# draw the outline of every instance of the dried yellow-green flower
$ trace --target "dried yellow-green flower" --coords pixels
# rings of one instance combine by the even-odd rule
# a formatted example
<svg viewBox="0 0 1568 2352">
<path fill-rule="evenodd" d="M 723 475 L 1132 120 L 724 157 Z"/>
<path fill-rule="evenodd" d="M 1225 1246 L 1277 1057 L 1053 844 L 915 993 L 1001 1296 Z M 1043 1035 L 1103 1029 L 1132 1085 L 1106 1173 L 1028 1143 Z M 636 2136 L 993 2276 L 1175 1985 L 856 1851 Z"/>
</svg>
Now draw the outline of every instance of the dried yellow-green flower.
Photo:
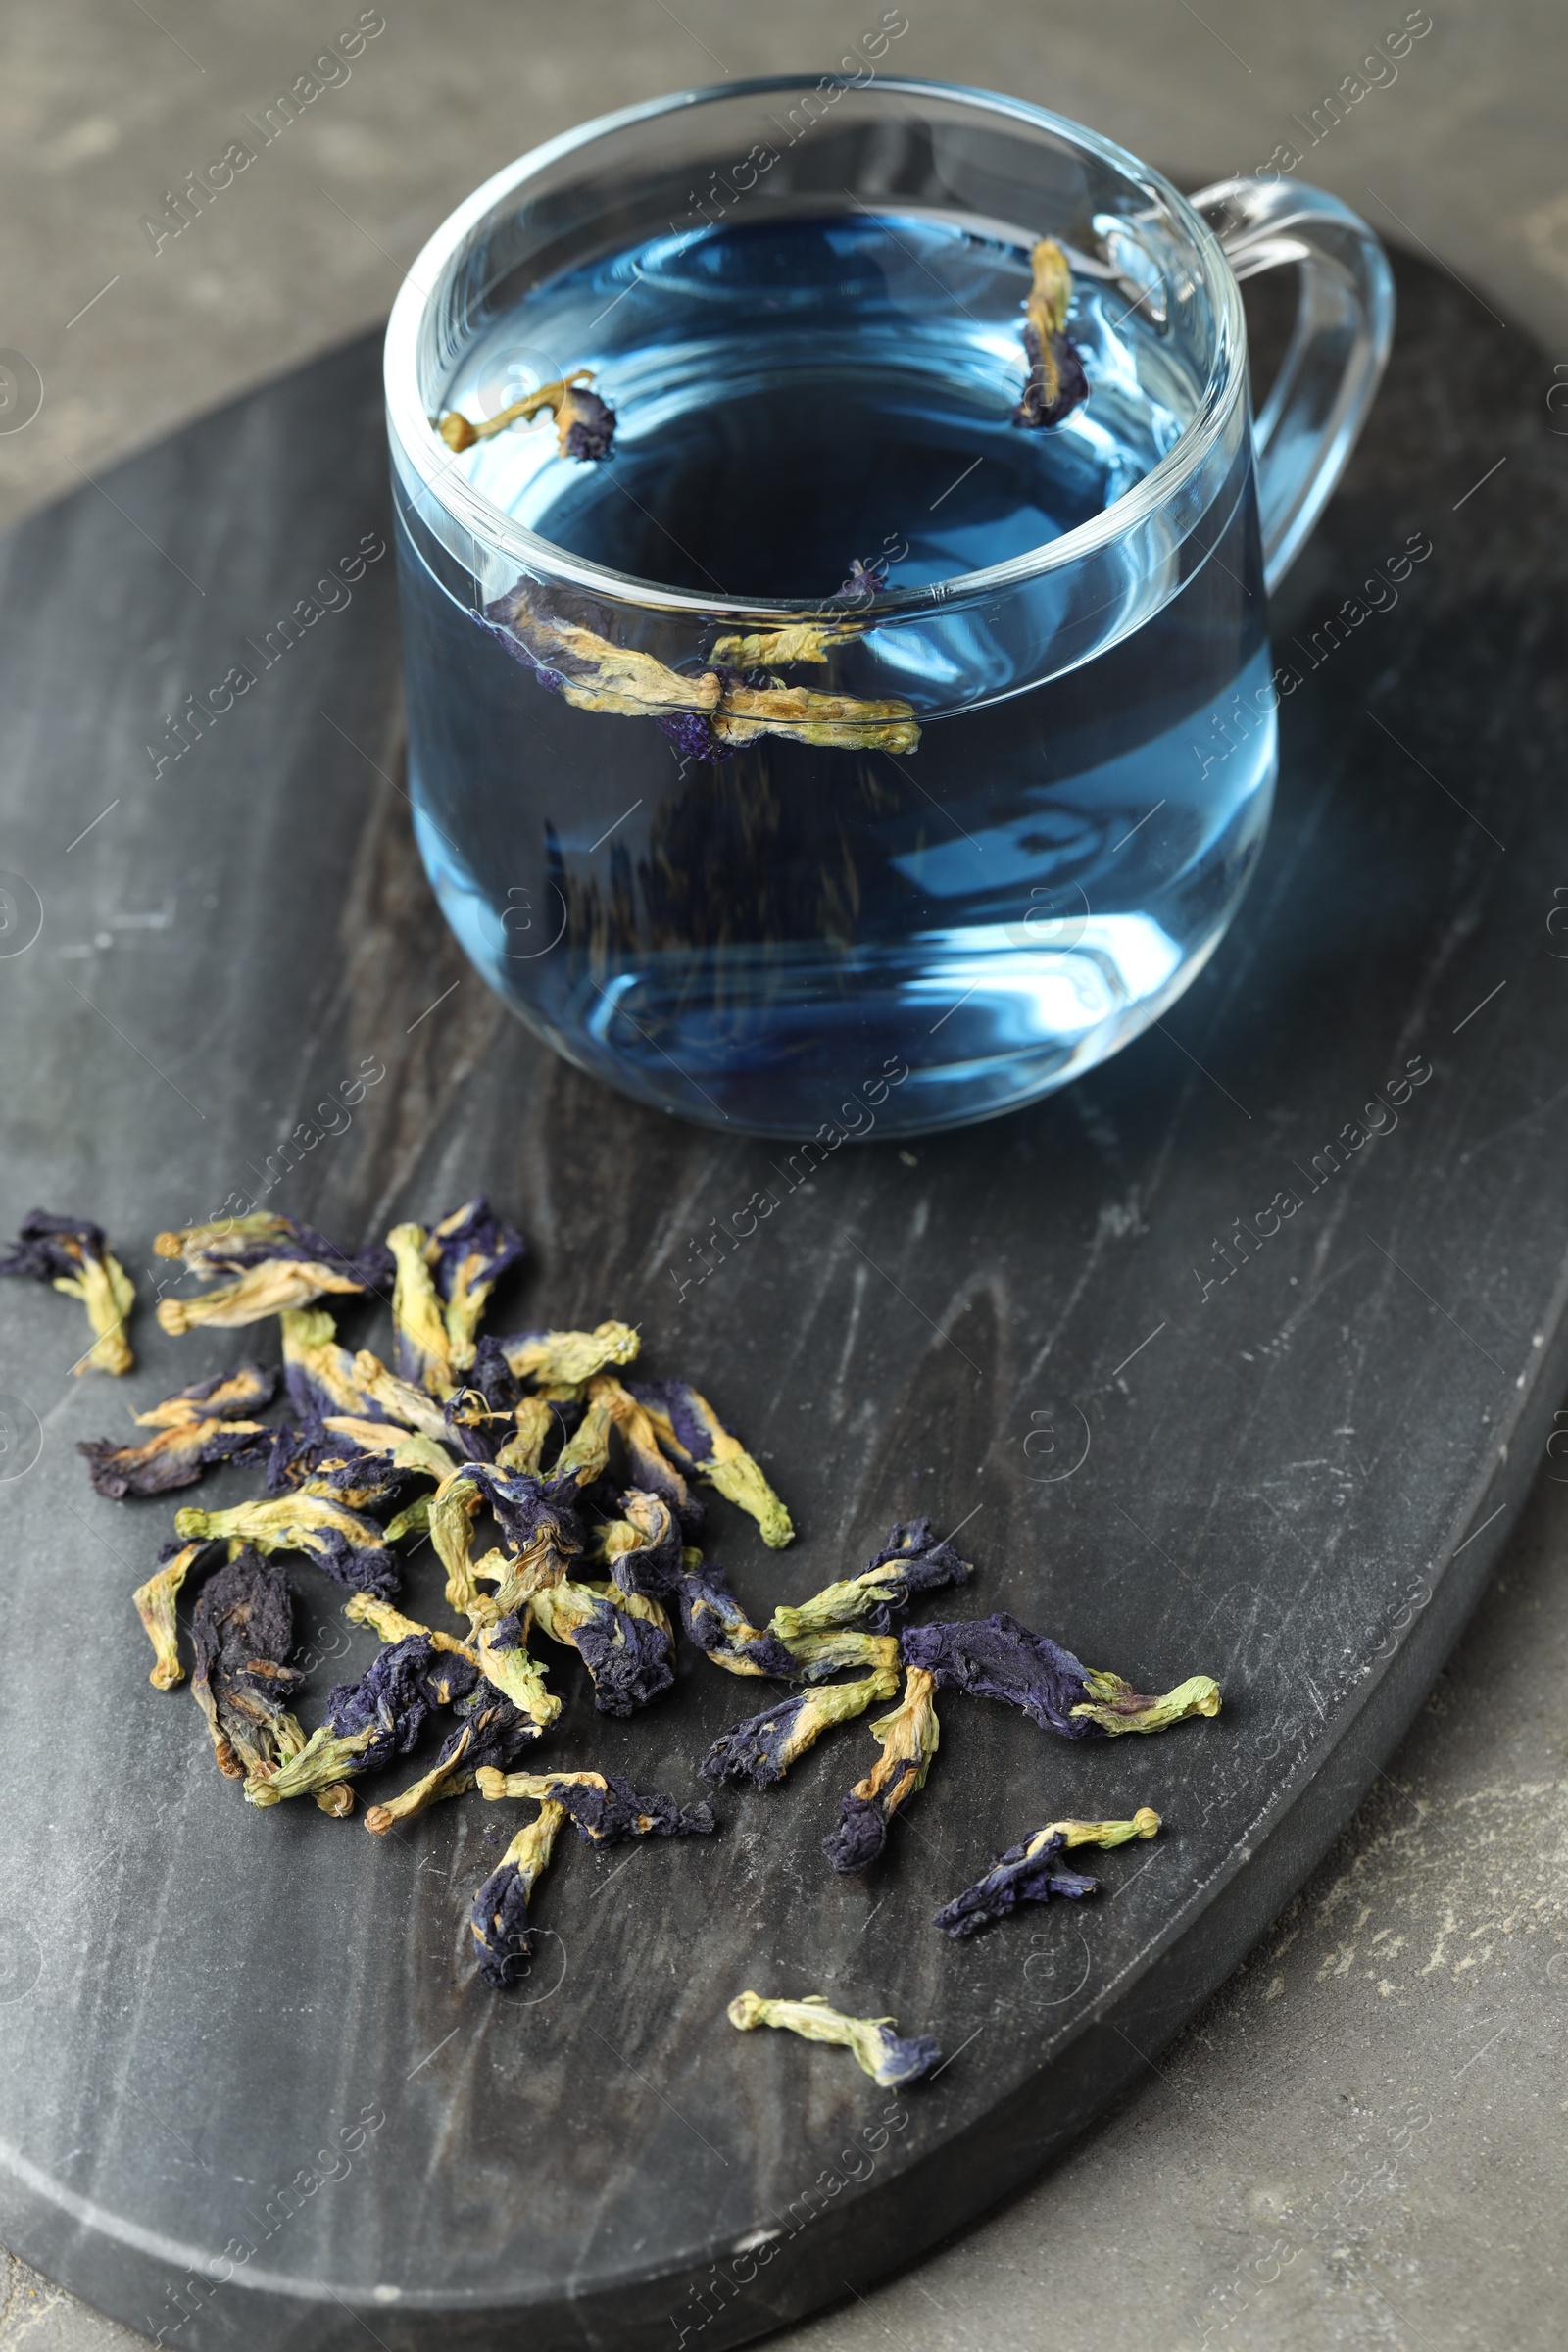
<svg viewBox="0 0 1568 2352">
<path fill-rule="evenodd" d="M 905 1692 L 899 1708 L 868 1727 L 883 1745 L 874 1767 L 841 1800 L 840 1823 L 823 1843 L 823 1851 L 835 1872 L 846 1874 L 864 1869 L 883 1853 L 890 1822 L 908 1797 L 923 1787 L 940 1742 L 933 1675 L 912 1667 L 906 1672 Z"/>
<path fill-rule="evenodd" d="M 470 1913 L 470 1929 L 475 1940 L 480 1977 L 495 1988 L 505 1989 L 525 1974 L 534 1943 L 528 1922 L 528 1902 L 534 1886 L 550 1861 L 560 1831 L 567 1817 L 564 1805 L 546 1797 L 536 1818 L 517 1832 L 495 1870 L 478 1888 Z"/>
<path fill-rule="evenodd" d="M 687 1382 L 670 1379 L 662 1383 L 629 1383 L 632 1395 L 643 1407 L 662 1448 L 684 1472 L 697 1474 L 757 1520 L 765 1544 L 780 1549 L 794 1540 L 794 1529 L 789 1513 L 753 1457 L 723 1426 L 710 1403 Z"/>
<path fill-rule="evenodd" d="M 893 2017 L 861 2019 L 850 2017 L 830 2007 L 824 1996 L 812 1994 L 797 2000 L 765 1998 L 749 1989 L 728 2004 L 728 2021 L 742 2032 L 764 2026 L 786 2030 L 809 2040 L 845 2047 L 852 2051 L 859 2067 L 883 2088 L 897 2088 L 928 2073 L 941 2059 L 940 2045 L 930 2036 L 899 2037 Z"/>
<path fill-rule="evenodd" d="M 525 1396 L 514 1407 L 515 1432 L 497 1448 L 495 1466 L 510 1473 L 538 1475 L 545 1446 L 556 1424 L 556 1416 L 547 1402 L 538 1396 Z"/>
<path fill-rule="evenodd" d="M 442 1399 L 450 1396 L 456 1384 L 445 1318 L 425 1250 L 428 1237 L 420 1225 L 406 1222 L 392 1229 L 386 1239 L 397 1268 L 392 1306 L 399 1373 L 406 1381 Z"/>
<path fill-rule="evenodd" d="M 513 1375 L 542 1388 L 577 1388 L 611 1365 L 632 1362 L 640 1350 L 640 1337 L 633 1327 L 612 1320 L 600 1323 L 593 1332 L 541 1330 L 521 1333 L 500 1341 L 500 1347 Z"/>
<path fill-rule="evenodd" d="M 175 1514 L 175 1533 L 183 1539 L 223 1539 L 253 1544 L 264 1553 L 298 1550 L 349 1588 L 386 1595 L 396 1590 L 399 1567 L 383 1542 L 383 1531 L 373 1522 L 325 1497 L 295 1493 L 271 1501 L 249 1501 L 223 1511 L 181 1510 Z"/>
<path fill-rule="evenodd" d="M 133 1592 L 133 1601 L 156 1653 L 149 1679 L 159 1690 L 172 1690 L 185 1678 L 178 1652 L 176 1601 L 188 1574 L 209 1546 L 204 1540 L 182 1544 L 166 1544 L 161 1550 L 159 1570 Z"/>
<path fill-rule="evenodd" d="M 124 1331 L 135 1300 L 134 1286 L 107 1245 L 102 1229 L 92 1222 L 34 1210 L 24 1220 L 16 1246 L 0 1256 L 0 1275 L 40 1281 L 83 1302 L 96 1342 L 73 1368 L 76 1377 L 93 1370 L 119 1376 L 132 1370 L 134 1359 Z"/>
<path fill-rule="evenodd" d="M 826 1730 L 865 1711 L 873 1702 L 894 1697 L 899 1688 L 899 1671 L 895 1665 L 880 1668 L 858 1681 L 819 1686 L 787 1695 L 757 1716 L 731 1727 L 713 1745 L 700 1767 L 701 1776 L 715 1784 L 728 1778 L 747 1777 L 759 1789 L 775 1784 Z"/>
<path fill-rule="evenodd" d="M 441 1404 L 423 1390 L 392 1373 L 370 1350 L 361 1349 L 353 1356 L 353 1378 L 370 1401 L 391 1419 L 408 1429 L 419 1431 L 441 1444 L 449 1439 L 450 1433 Z"/>
<path fill-rule="evenodd" d="M 161 1233 L 153 1244 L 158 1256 L 182 1259 L 189 1270 L 219 1286 L 192 1298 L 166 1298 L 158 1302 L 157 1317 L 162 1328 L 177 1337 L 198 1327 L 237 1328 L 287 1309 L 306 1306 L 322 1294 L 354 1295 L 383 1291 L 392 1269 L 386 1250 L 376 1248 L 352 1253 L 297 1220 L 264 1211 L 253 1215 Z"/>
</svg>

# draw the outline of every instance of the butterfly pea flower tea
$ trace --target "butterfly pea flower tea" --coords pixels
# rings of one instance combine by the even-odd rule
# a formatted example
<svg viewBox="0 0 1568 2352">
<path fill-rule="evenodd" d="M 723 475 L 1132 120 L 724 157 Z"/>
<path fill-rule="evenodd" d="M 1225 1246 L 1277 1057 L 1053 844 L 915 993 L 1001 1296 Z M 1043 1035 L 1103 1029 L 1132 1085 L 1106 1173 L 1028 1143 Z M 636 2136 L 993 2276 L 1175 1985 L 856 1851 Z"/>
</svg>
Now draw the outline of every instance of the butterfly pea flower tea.
<svg viewBox="0 0 1568 2352">
<path fill-rule="evenodd" d="M 1269 815 L 1284 679 L 1269 654 L 1267 601 L 1335 484 L 1374 392 L 1391 339 L 1393 282 L 1375 238 L 1343 204 L 1294 182 L 1230 181 L 1188 202 L 1153 171 L 1092 131 L 1019 100 L 900 78 L 826 75 L 688 91 L 590 122 L 511 165 L 462 205 L 414 264 L 389 324 L 384 371 L 398 517 L 414 826 L 435 892 L 466 955 L 508 1004 L 562 1054 L 648 1104 L 726 1130 L 812 1137 L 868 1067 L 906 1067 L 882 1132 L 911 1134 L 998 1114 L 1061 1085 L 1136 1037 L 1181 994 L 1222 938 L 1257 860 Z M 1290 260 L 1301 272 L 1300 327 L 1253 440 L 1245 325 L 1231 255 L 1246 274 Z M 1240 695 L 1260 718 L 1224 763 L 1194 755 Z M 805 100 L 810 130 L 786 140 L 776 125 Z"/>
</svg>

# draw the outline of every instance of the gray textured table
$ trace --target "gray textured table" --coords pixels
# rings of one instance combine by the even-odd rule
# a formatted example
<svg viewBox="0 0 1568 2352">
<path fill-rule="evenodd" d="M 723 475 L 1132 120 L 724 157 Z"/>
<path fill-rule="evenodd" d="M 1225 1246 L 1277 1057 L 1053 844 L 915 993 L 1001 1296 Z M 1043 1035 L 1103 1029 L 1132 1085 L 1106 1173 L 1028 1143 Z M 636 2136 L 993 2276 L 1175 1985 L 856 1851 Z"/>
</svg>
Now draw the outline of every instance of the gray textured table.
<svg viewBox="0 0 1568 2352">
<path fill-rule="evenodd" d="M 998 1712 L 949 1706 L 943 1761 L 888 1870 L 869 1886 L 831 1883 L 814 1852 L 840 1787 L 863 1766 L 847 1735 L 772 1798 L 728 1799 L 721 1838 L 554 1886 L 560 1983 L 499 2005 L 470 1982 L 462 1896 L 488 1865 L 482 1807 L 450 1808 L 390 1851 L 315 1817 L 256 1820 L 214 1776 L 187 1699 L 152 1694 L 122 1595 L 144 1571 L 163 1516 L 85 1495 L 70 1441 L 105 1426 L 119 1396 L 59 1380 L 73 1353 L 52 1298 L 15 1296 L 0 1378 L 39 1423 L 41 1458 L 0 1490 L 12 1563 L 0 1623 L 14 1677 L 0 1758 L 15 1822 L 0 1903 L 8 1938 L 0 2129 L 10 2155 L 0 2227 L 45 2269 L 152 2332 L 188 2309 L 178 2341 L 349 2341 L 367 2314 L 385 2342 L 491 2340 L 490 2314 L 533 2307 L 540 2342 L 660 2340 L 722 2258 L 706 2343 L 734 2340 L 875 2278 L 1023 2178 L 1125 2085 L 1242 1953 L 1338 1829 L 1427 1687 L 1472 1599 L 1562 1387 L 1558 1072 L 1568 1026 L 1549 917 L 1555 818 L 1541 738 L 1553 707 L 1536 615 L 1560 583 L 1563 497 L 1517 388 L 1540 356 L 1476 325 L 1465 296 L 1414 268 L 1391 388 L 1349 484 L 1277 615 L 1279 642 L 1303 641 L 1278 827 L 1238 932 L 1162 1032 L 1059 1100 L 989 1131 L 835 1160 L 760 1239 L 677 1307 L 667 1269 L 767 1156 L 644 1117 L 538 1054 L 465 972 L 428 905 L 398 800 L 391 588 L 382 563 L 150 789 L 107 811 L 91 746 L 158 732 L 150 679 L 212 679 L 383 518 L 370 356 L 356 349 L 192 430 L 24 531 L 6 549 L 4 689 L 20 747 L 7 786 L 7 862 L 38 894 L 44 931 L 3 966 L 13 1200 L 82 1203 L 127 1242 L 215 1205 L 365 1056 L 388 1073 L 275 1198 L 352 1234 L 488 1185 L 536 1241 L 527 1320 L 630 1314 L 656 1361 L 708 1379 L 801 1509 L 804 1544 L 780 1566 L 731 1543 L 743 1592 L 808 1592 L 902 1511 L 971 1521 L 976 1608 L 1006 1605 L 1150 1686 L 1211 1667 L 1231 1696 L 1226 1715 L 1147 1745 L 1064 1750 Z M 716 2022 L 728 1992 L 768 1973 L 938 2031 L 956 2058 L 870 2168 L 752 2267 L 736 2248 L 789 2214 L 882 2102 L 841 2058 L 736 2038 Z M 1033 1817 L 1141 1802 L 1168 1816 L 1158 1846 L 1105 1866 L 1109 1902 L 951 1950 L 924 1916 Z M 674 1787 L 736 1706 L 731 1685 L 688 1675 L 675 1702 L 631 1726 L 624 1760 Z M 364 2110 L 387 2121 L 214 2292 L 184 2284 Z M 1325 614 L 1413 533 L 1444 557 L 1327 652 Z M 1450 796 L 1445 732 L 1484 679 L 1496 695 L 1496 764 Z M 61 1769 L 61 1594 L 81 1612 L 69 1671 L 91 1695 L 85 1764 Z M 146 1337 L 138 1402 L 227 1358 Z M 1225 1241 L 1286 1186 L 1301 1205 L 1261 1249 Z M 1361 1107 L 1409 1062 L 1430 1073 L 1377 1115 Z M 1469 1293 L 1478 1230 L 1510 1242 Z"/>
</svg>

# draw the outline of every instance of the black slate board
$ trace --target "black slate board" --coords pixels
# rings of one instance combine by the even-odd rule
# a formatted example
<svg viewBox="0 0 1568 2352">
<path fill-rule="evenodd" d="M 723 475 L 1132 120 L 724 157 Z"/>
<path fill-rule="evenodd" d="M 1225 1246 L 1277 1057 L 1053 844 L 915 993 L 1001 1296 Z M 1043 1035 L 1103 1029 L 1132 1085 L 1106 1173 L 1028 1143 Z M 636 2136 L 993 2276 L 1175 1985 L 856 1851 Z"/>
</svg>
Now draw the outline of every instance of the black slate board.
<svg viewBox="0 0 1568 2352">
<path fill-rule="evenodd" d="M 128 1597 L 169 1527 L 166 1508 L 95 1499 L 72 1446 L 242 1351 L 238 1338 L 164 1339 L 143 1307 L 132 1381 L 70 1381 L 79 1310 L 20 1285 L 4 1295 L 0 1786 L 0 2235 L 102 2309 L 177 2345 L 422 2345 L 732 2344 L 863 2285 L 1004 2195 L 1138 2078 L 1315 1862 L 1411 1716 L 1481 1587 L 1565 1388 L 1563 1157 L 1568 1141 L 1568 842 L 1558 806 L 1568 507 L 1537 352 L 1436 271 L 1401 262 L 1399 340 L 1387 388 L 1348 482 L 1276 611 L 1276 644 L 1306 680 L 1286 704 L 1280 814 L 1234 933 L 1162 1030 L 1050 1103 L 966 1135 L 841 1152 L 682 1299 L 690 1244 L 772 1179 L 773 1147 L 721 1140 L 630 1108 L 535 1048 L 462 964 L 417 870 L 400 792 L 394 583 L 381 560 L 181 759 L 151 774 L 163 714 L 219 682 L 364 534 L 387 530 L 375 342 L 361 343 L 205 420 L 33 521 L 0 550 L 0 865 L 23 877 L 0 977 L 7 1225 L 36 1200 L 100 1216 L 142 1281 L 158 1227 L 215 1210 L 365 1061 L 386 1072 L 269 1198 L 351 1239 L 488 1188 L 535 1248 L 506 1323 L 637 1319 L 650 1361 L 708 1387 L 794 1504 L 803 1541 L 776 1559 L 720 1504 L 715 1547 L 759 1612 L 859 1562 L 893 1517 L 928 1510 L 978 1563 L 964 1612 L 1007 1607 L 1149 1689 L 1212 1670 L 1226 1711 L 1156 1740 L 1067 1746 L 997 1707 L 949 1701 L 938 1767 L 867 1882 L 831 1879 L 816 1845 L 872 1751 L 862 1724 L 827 1741 L 772 1795 L 724 1796 L 715 1838 L 559 1861 L 537 1903 L 552 1937 L 529 1984 L 498 1999 L 473 1981 L 464 1914 L 513 1811 L 466 1799 L 381 1842 L 299 1805 L 259 1817 L 215 1771 L 189 1691 L 155 1693 Z M 1053 1815 L 1123 1812 L 1148 1801 L 1166 1816 L 1162 1838 L 1105 1858 L 1099 1903 L 1042 1911 L 955 1948 L 926 1922 L 998 1849 Z M 745 1985 L 829 1996 L 938 2034 L 953 2063 L 896 2109 L 842 2054 L 727 2028 L 723 2004 Z M 578 1697 L 562 1760 L 601 1755 L 685 1796 L 707 1741 L 762 1694 L 688 1662 L 674 1699 L 607 1737 Z M 1312 634 L 1377 564 L 1425 532 L 1433 555 L 1313 669 Z M 1412 1057 L 1432 1070 L 1387 1131 L 1314 1187 L 1311 1160 Z M 1303 1203 L 1225 1283 L 1212 1243 L 1293 1186 Z M 374 1645 L 331 1655 L 336 1594 L 301 1570 L 320 1690 Z"/>
</svg>

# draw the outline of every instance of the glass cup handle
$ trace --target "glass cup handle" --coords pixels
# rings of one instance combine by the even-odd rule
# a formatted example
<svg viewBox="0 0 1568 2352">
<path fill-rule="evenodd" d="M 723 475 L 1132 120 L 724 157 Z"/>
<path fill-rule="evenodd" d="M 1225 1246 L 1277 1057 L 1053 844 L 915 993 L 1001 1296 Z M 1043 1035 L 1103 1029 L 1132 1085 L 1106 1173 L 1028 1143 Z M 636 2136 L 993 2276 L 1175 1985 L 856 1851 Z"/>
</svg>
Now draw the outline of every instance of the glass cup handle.
<svg viewBox="0 0 1568 2352">
<path fill-rule="evenodd" d="M 1189 199 L 1216 235 L 1239 282 L 1293 261 L 1299 270 L 1299 299 L 1295 327 L 1253 433 L 1266 586 L 1274 591 L 1304 544 L 1349 459 L 1389 358 L 1395 316 L 1395 290 L 1389 263 L 1375 234 L 1353 211 L 1326 192 L 1291 181 L 1239 177 L 1216 183 Z"/>
</svg>

